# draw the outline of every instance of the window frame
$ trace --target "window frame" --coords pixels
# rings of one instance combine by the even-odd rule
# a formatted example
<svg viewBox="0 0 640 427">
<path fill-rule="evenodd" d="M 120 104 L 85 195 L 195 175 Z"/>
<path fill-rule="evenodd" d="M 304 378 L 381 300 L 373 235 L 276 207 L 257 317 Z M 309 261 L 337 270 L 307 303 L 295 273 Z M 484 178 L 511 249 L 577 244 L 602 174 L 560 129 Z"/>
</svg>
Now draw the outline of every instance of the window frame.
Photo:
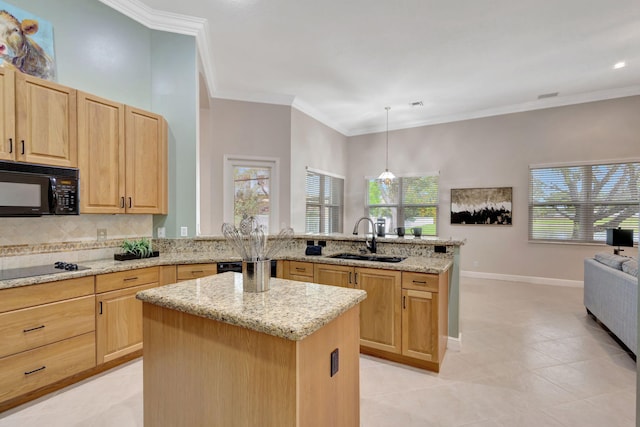
<svg viewBox="0 0 640 427">
<path fill-rule="evenodd" d="M 345 177 L 339 175 L 324 171 L 307 167 L 305 173 L 305 232 L 310 233 L 315 233 L 315 232 L 307 230 L 307 212 L 309 206 L 318 207 L 322 213 L 322 209 L 326 207 L 338 209 L 338 214 L 339 222 L 337 230 L 329 230 L 328 233 L 343 233 L 344 225 L 344 204 L 345 182 Z M 342 190 L 339 204 L 328 204 L 324 203 L 325 198 L 324 195 L 324 185 L 326 178 L 337 179 L 342 180 Z M 309 173 L 315 174 L 320 176 L 319 195 L 319 203 L 308 203 L 307 182 L 307 178 Z M 323 233 L 324 223 L 327 219 L 321 214 L 319 220 L 319 229 L 318 233 Z"/>
<path fill-rule="evenodd" d="M 615 201 L 608 203 L 601 199 L 591 197 L 594 193 L 590 191 L 583 192 L 584 197 L 578 201 L 553 201 L 535 202 L 533 191 L 534 185 L 533 170 L 588 167 L 590 170 L 582 175 L 583 183 L 580 187 L 593 188 L 595 174 L 593 168 L 606 166 L 619 165 L 640 164 L 640 159 L 632 158 L 631 159 L 603 160 L 584 162 L 560 163 L 549 164 L 529 165 L 528 180 L 528 242 L 533 243 L 596 245 L 605 244 L 605 238 L 596 240 L 594 236 L 595 230 L 595 207 L 610 206 L 635 206 L 640 213 L 640 200 L 630 201 Z M 552 207 L 554 206 L 565 206 L 580 210 L 591 219 L 587 228 L 579 226 L 578 232 L 581 238 L 533 238 L 534 212 L 535 207 Z M 640 223 L 634 231 L 634 246 L 638 246 L 638 232 Z M 586 238 L 589 233 L 592 238 Z"/>
<path fill-rule="evenodd" d="M 437 236 L 439 231 L 440 213 L 439 205 L 440 203 L 440 172 L 431 172 L 429 173 L 419 173 L 402 175 L 396 176 L 395 180 L 399 180 L 399 186 L 398 190 L 399 196 L 398 204 L 369 204 L 369 182 L 372 180 L 378 180 L 376 176 L 367 176 L 364 181 L 365 189 L 365 197 L 364 216 L 372 219 L 375 224 L 375 219 L 370 214 L 370 208 L 396 208 L 396 214 L 397 218 L 404 218 L 404 212 L 406 208 L 434 208 L 436 213 L 435 228 L 435 232 L 433 235 L 429 234 L 422 234 L 426 236 Z M 405 178 L 419 178 L 421 177 L 437 177 L 438 181 L 438 194 L 437 201 L 432 204 L 403 204 L 402 197 L 404 193 L 403 183 Z M 396 224 L 388 227 L 392 230 L 402 225 Z M 369 232 L 374 232 L 374 230 L 369 230 Z M 370 228 L 370 224 L 367 226 Z"/>
<path fill-rule="evenodd" d="M 269 219 L 269 234 L 273 234 L 277 233 L 279 221 L 279 184 L 280 180 L 279 175 L 279 158 L 253 156 L 235 155 L 223 155 L 223 222 L 234 224 L 234 208 L 235 198 L 234 177 L 233 175 L 235 167 L 248 167 L 265 168 L 270 169 Z"/>
</svg>

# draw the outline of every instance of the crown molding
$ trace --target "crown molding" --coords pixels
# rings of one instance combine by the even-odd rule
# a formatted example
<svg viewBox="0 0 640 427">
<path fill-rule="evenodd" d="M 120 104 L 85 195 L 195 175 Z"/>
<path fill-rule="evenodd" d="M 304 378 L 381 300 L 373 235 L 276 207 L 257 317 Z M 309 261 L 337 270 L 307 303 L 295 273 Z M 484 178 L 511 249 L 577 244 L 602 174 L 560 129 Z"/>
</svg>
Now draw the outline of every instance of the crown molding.
<svg viewBox="0 0 640 427">
<path fill-rule="evenodd" d="M 406 122 L 399 126 L 390 126 L 388 130 L 397 130 L 475 119 L 508 114 L 579 104 L 640 95 L 640 85 L 626 87 L 571 95 L 544 99 L 506 106 L 480 110 L 450 115 L 431 118 L 412 122 Z M 373 127 L 368 127 L 351 129 L 347 136 L 355 136 L 381 132 L 387 129 L 383 126 L 377 126 Z"/>
<path fill-rule="evenodd" d="M 208 21 L 205 19 L 191 16 L 172 13 L 154 9 L 149 7 L 138 0 L 98 0 L 102 3 L 145 26 L 150 29 L 186 35 L 195 37 L 197 50 L 200 57 L 200 61 L 207 85 L 209 96 L 212 97 L 216 87 L 214 67 L 211 53 Z"/>
<path fill-rule="evenodd" d="M 327 116 L 309 104 L 305 102 L 298 97 L 296 97 L 291 107 L 298 110 L 316 120 L 326 126 L 336 131 L 345 136 L 351 136 L 349 129 L 346 128 L 336 123 Z"/>
<path fill-rule="evenodd" d="M 216 91 L 214 98 L 229 100 L 250 102 L 270 104 L 291 106 L 295 97 L 290 95 L 262 92 L 228 91 Z"/>
</svg>

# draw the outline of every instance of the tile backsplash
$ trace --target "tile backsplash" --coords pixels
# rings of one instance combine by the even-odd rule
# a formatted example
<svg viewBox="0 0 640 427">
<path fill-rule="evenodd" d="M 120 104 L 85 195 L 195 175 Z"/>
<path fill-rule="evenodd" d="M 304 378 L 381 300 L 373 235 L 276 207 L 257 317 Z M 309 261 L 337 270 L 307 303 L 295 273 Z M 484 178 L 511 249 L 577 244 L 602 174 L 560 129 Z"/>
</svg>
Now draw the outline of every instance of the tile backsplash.
<svg viewBox="0 0 640 427">
<path fill-rule="evenodd" d="M 30 247 L 38 252 L 35 247 L 41 245 L 48 246 L 55 244 L 74 242 L 97 242 L 97 229 L 107 229 L 107 240 L 140 237 L 152 237 L 153 223 L 152 215 L 111 215 L 87 214 L 75 216 L 47 216 L 31 218 L 0 218 L 0 251 L 12 248 L 16 249 Z"/>
</svg>

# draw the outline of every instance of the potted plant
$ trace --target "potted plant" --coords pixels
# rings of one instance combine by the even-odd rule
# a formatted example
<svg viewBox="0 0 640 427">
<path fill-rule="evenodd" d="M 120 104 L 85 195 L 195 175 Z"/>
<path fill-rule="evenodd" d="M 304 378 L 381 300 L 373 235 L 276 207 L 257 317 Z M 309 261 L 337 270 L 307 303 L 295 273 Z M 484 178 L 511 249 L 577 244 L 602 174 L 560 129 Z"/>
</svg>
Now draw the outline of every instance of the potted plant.
<svg viewBox="0 0 640 427">
<path fill-rule="evenodd" d="M 114 254 L 114 259 L 120 261 L 155 257 L 159 256 L 159 251 L 153 251 L 151 241 L 146 238 L 140 238 L 142 239 L 129 241 L 126 238 L 121 245 L 123 252 L 119 254 Z"/>
</svg>

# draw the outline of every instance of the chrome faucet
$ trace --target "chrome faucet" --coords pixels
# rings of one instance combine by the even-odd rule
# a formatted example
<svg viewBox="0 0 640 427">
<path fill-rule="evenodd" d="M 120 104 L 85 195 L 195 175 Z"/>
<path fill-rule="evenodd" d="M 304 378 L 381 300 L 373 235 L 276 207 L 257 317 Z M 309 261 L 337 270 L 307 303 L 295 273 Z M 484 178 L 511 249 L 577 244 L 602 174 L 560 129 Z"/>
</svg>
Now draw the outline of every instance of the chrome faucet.
<svg viewBox="0 0 640 427">
<path fill-rule="evenodd" d="M 371 243 L 367 242 L 366 232 L 365 235 L 365 244 L 367 249 L 372 253 L 376 253 L 375 227 L 374 222 L 368 217 L 362 217 L 358 219 L 354 227 L 353 232 L 354 235 L 358 235 L 358 228 L 361 221 L 366 220 L 371 224 L 372 228 L 372 237 L 370 242 Z"/>
</svg>

